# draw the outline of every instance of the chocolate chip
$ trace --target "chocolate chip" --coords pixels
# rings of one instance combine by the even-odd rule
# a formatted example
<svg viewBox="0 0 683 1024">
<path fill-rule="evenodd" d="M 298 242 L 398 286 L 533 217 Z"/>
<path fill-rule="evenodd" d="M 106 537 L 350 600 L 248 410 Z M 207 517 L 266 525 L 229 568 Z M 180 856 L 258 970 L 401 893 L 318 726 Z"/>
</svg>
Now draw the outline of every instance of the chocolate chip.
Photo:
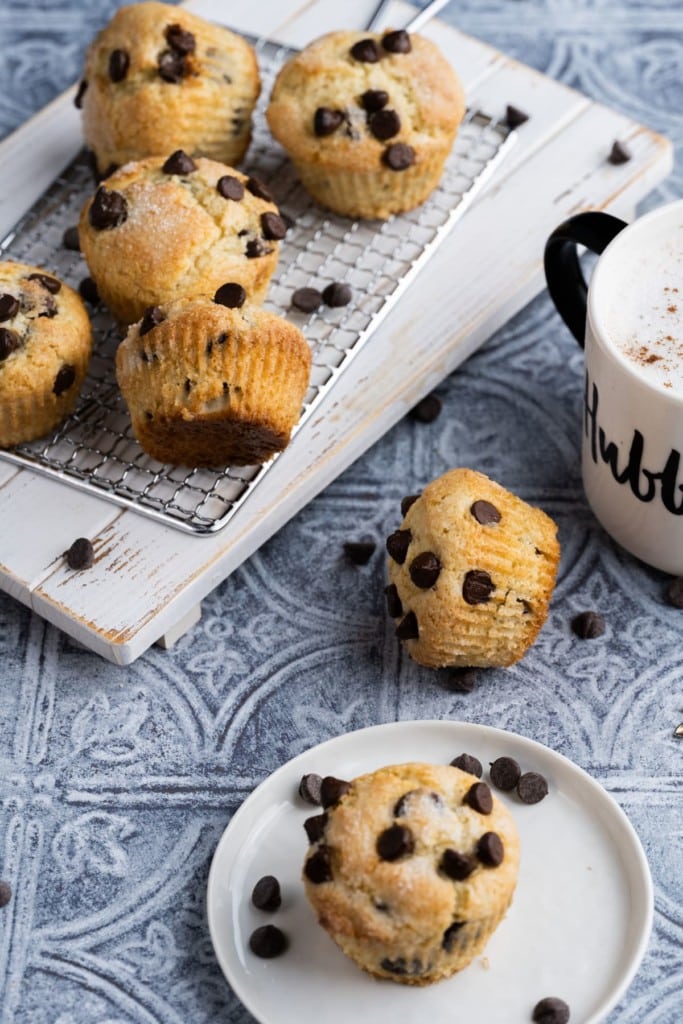
<svg viewBox="0 0 683 1024">
<path fill-rule="evenodd" d="M 451 761 L 450 765 L 475 776 L 481 779 L 483 772 L 483 767 L 480 761 L 475 757 L 466 753 L 463 753 Z"/>
<path fill-rule="evenodd" d="M 441 563 L 437 556 L 432 552 L 422 552 L 415 557 L 411 563 L 409 569 L 410 576 L 414 584 L 421 589 L 428 589 L 434 586 L 437 581 L 441 571 Z"/>
<path fill-rule="evenodd" d="M 219 194 L 224 198 L 236 201 L 240 201 L 244 198 L 245 188 L 241 180 L 231 175 L 224 175 L 218 179 L 216 187 Z"/>
<path fill-rule="evenodd" d="M 368 126 L 372 135 L 380 141 L 385 141 L 393 137 L 398 134 L 401 128 L 401 123 L 398 114 L 392 109 L 383 109 L 371 114 L 368 119 Z"/>
<path fill-rule="evenodd" d="M 20 337 L 17 333 L 6 328 L 0 328 L 0 361 L 3 361 L 20 348 L 22 344 Z"/>
<path fill-rule="evenodd" d="M 404 54 L 410 52 L 412 48 L 411 41 L 408 33 L 404 30 L 399 30 L 386 33 L 382 39 L 382 45 L 385 50 L 391 53 L 397 53 Z"/>
<path fill-rule="evenodd" d="M 476 863 L 473 857 L 461 853 L 448 847 L 443 853 L 439 863 L 439 870 L 453 880 L 458 881 L 463 881 L 469 876 L 476 867 Z"/>
<path fill-rule="evenodd" d="M 512 105 L 506 105 L 505 123 L 512 129 L 516 128 L 529 120 L 529 114 Z"/>
<path fill-rule="evenodd" d="M 554 997 L 546 997 L 538 1002 L 534 1008 L 532 1015 L 532 1021 L 536 1024 L 567 1024 L 570 1018 L 570 1010 L 568 1004 L 561 999 Z"/>
<path fill-rule="evenodd" d="M 58 312 L 57 304 L 52 296 L 49 294 L 43 298 L 41 310 L 37 315 L 41 318 L 52 318 L 56 316 Z"/>
<path fill-rule="evenodd" d="M 261 239 L 252 239 L 247 242 L 245 253 L 248 258 L 257 258 L 268 254 L 273 251 L 272 247 L 267 247 Z"/>
<path fill-rule="evenodd" d="M 327 776 L 322 779 L 320 793 L 320 800 L 322 807 L 326 809 L 337 804 L 342 797 L 351 790 L 351 783 L 332 776 Z"/>
<path fill-rule="evenodd" d="M 491 595 L 496 589 L 494 584 L 490 576 L 486 571 L 480 570 L 469 570 L 466 575 L 463 583 L 462 592 L 464 601 L 471 605 L 487 603 Z"/>
<path fill-rule="evenodd" d="M 322 302 L 322 293 L 313 287 L 303 287 L 294 291 L 291 298 L 291 305 L 302 312 L 311 313 L 318 309 Z"/>
<path fill-rule="evenodd" d="M 475 520 L 482 525 L 488 525 L 495 524 L 501 521 L 501 515 L 498 509 L 491 503 L 485 500 L 477 500 L 471 506 L 470 511 Z"/>
<path fill-rule="evenodd" d="M 450 692 L 465 693 L 471 693 L 475 687 L 477 675 L 475 671 L 471 668 L 459 668 L 450 672 L 443 682 L 444 688 Z"/>
<path fill-rule="evenodd" d="M 683 723 L 682 723 L 675 727 L 673 734 L 675 738 L 683 738 Z"/>
<path fill-rule="evenodd" d="M 214 302 L 229 308 L 241 308 L 245 302 L 247 297 L 245 289 L 239 283 L 229 282 L 219 287 L 214 296 Z"/>
<path fill-rule="evenodd" d="M 83 104 L 83 98 L 86 91 L 88 85 L 87 80 L 83 79 L 79 84 L 77 92 L 74 98 L 74 104 L 77 109 L 81 109 Z"/>
<path fill-rule="evenodd" d="M 100 299 L 98 289 L 95 281 L 90 277 L 85 277 L 79 284 L 78 289 L 81 296 L 85 301 L 92 305 L 97 305 Z"/>
<path fill-rule="evenodd" d="M 288 940 L 284 933 L 277 927 L 271 924 L 258 927 L 251 935 L 249 941 L 249 946 L 252 952 L 258 957 L 268 959 L 276 957 L 282 954 L 286 949 L 288 945 Z"/>
<path fill-rule="evenodd" d="M 324 107 L 320 107 L 316 109 L 314 116 L 314 132 L 316 136 L 323 137 L 333 134 L 340 126 L 344 121 L 344 115 L 341 110 Z"/>
<path fill-rule="evenodd" d="M 172 50 L 165 50 L 159 55 L 158 62 L 158 72 L 163 81 L 172 84 L 179 84 L 188 72 L 184 56 Z"/>
<path fill-rule="evenodd" d="M 103 186 L 99 186 L 89 209 L 89 221 L 92 227 L 98 230 L 104 230 L 116 228 L 127 220 L 127 202 L 123 195 L 115 191 L 109 191 Z"/>
<path fill-rule="evenodd" d="M 400 618 L 403 614 L 403 607 L 395 584 L 390 584 L 385 589 L 388 614 L 393 618 Z"/>
<path fill-rule="evenodd" d="M 425 795 L 429 797 L 432 803 L 436 808 L 443 809 L 444 803 L 442 796 L 438 793 L 434 791 L 427 791 L 418 789 L 409 791 L 401 796 L 394 806 L 392 814 L 395 818 L 404 817 L 408 812 L 409 804 L 413 798 Z"/>
<path fill-rule="evenodd" d="M 197 171 L 197 164 L 182 149 L 178 149 L 169 156 L 161 168 L 163 172 L 169 175 L 187 175 Z"/>
<path fill-rule="evenodd" d="M 383 860 L 392 862 L 404 856 L 412 854 L 414 850 L 414 841 L 412 833 L 409 828 L 395 824 L 384 830 L 379 836 L 376 843 L 376 849 L 379 857 Z"/>
<path fill-rule="evenodd" d="M 615 140 L 607 159 L 610 164 L 617 165 L 623 164 L 629 161 L 633 157 L 630 151 L 621 141 Z"/>
<path fill-rule="evenodd" d="M 386 543 L 386 549 L 391 558 L 400 565 L 404 564 L 409 546 L 412 540 L 412 534 L 410 530 L 397 530 L 388 537 Z"/>
<path fill-rule="evenodd" d="M 3 880 L 0 880 L 0 908 L 5 907 L 11 901 L 12 895 L 12 889 L 9 883 Z"/>
<path fill-rule="evenodd" d="M 323 300 L 327 306 L 334 308 L 346 306 L 351 301 L 352 293 L 350 286 L 341 282 L 334 282 L 325 287 L 322 293 Z"/>
<path fill-rule="evenodd" d="M 80 251 L 80 245 L 78 227 L 74 225 L 65 230 L 62 237 L 62 244 L 65 249 L 72 251 Z"/>
<path fill-rule="evenodd" d="M 532 772 L 522 774 L 517 784 L 517 794 L 524 804 L 534 804 L 543 800 L 548 793 L 548 785 L 546 779 L 540 774 Z"/>
<path fill-rule="evenodd" d="M 399 640 L 408 640 L 419 639 L 419 628 L 416 616 L 414 612 L 410 611 L 405 616 L 396 628 L 396 635 Z"/>
<path fill-rule="evenodd" d="M 52 390 L 56 396 L 60 396 L 71 388 L 76 379 L 76 371 L 74 366 L 70 364 L 63 364 L 59 370 L 55 378 Z"/>
<path fill-rule="evenodd" d="M 436 420 L 440 414 L 442 409 L 442 401 L 434 394 L 430 394 L 417 403 L 410 411 L 409 416 L 413 419 L 423 423 L 430 423 Z"/>
<path fill-rule="evenodd" d="M 265 184 L 259 179 L 255 177 L 249 177 L 246 183 L 247 190 L 256 197 L 271 202 L 275 202 L 273 195 Z"/>
<path fill-rule="evenodd" d="M 585 611 L 574 617 L 571 622 L 571 627 L 576 636 L 582 639 L 594 639 L 602 636 L 605 632 L 605 621 L 602 615 L 593 611 Z"/>
<path fill-rule="evenodd" d="M 357 542 L 344 542 L 344 551 L 346 556 L 353 564 L 361 566 L 367 564 L 375 551 L 377 544 L 373 541 L 361 541 Z"/>
<path fill-rule="evenodd" d="M 283 218 L 279 214 L 269 211 L 262 214 L 260 219 L 262 231 L 265 238 L 269 240 L 280 240 L 284 238 L 287 231 L 287 227 Z"/>
<path fill-rule="evenodd" d="M 490 764 L 490 778 L 492 783 L 499 789 L 505 791 L 511 791 L 516 787 L 521 775 L 521 768 L 517 761 L 509 757 L 503 756 L 498 758 Z"/>
<path fill-rule="evenodd" d="M 329 847 L 321 846 L 306 860 L 304 867 L 304 875 L 314 884 L 321 884 L 332 880 L 332 871 Z"/>
<path fill-rule="evenodd" d="M 8 293 L 0 294 L 0 322 L 6 321 L 14 317 L 20 309 L 20 304 L 18 299 L 14 296 Z"/>
<path fill-rule="evenodd" d="M 390 905 L 383 901 L 373 898 L 373 904 L 376 910 L 382 913 L 389 914 L 391 913 Z"/>
<path fill-rule="evenodd" d="M 321 791 L 322 777 L 315 773 L 306 773 L 301 778 L 298 789 L 299 796 L 307 803 L 317 806 L 321 804 Z"/>
<path fill-rule="evenodd" d="M 467 922 L 454 922 L 444 931 L 442 938 L 442 947 L 447 952 L 451 952 L 455 943 L 455 939 L 457 934 Z"/>
<path fill-rule="evenodd" d="M 383 90 L 375 90 L 371 89 L 364 92 L 360 98 L 361 105 L 366 112 L 373 113 L 382 109 L 388 103 L 389 97 L 388 93 Z"/>
<path fill-rule="evenodd" d="M 144 336 L 166 319 L 165 315 L 159 306 L 151 306 L 146 309 L 140 324 L 139 335 Z"/>
<path fill-rule="evenodd" d="M 324 813 L 308 817 L 304 822 L 304 828 L 310 843 L 315 844 L 323 837 L 328 818 L 327 813 Z"/>
<path fill-rule="evenodd" d="M 55 278 L 41 273 L 35 273 L 28 275 L 27 280 L 36 281 L 49 292 L 54 295 L 59 293 L 61 289 L 61 282 Z"/>
<path fill-rule="evenodd" d="M 75 540 L 71 546 L 65 554 L 66 561 L 69 567 L 74 570 L 81 570 L 89 568 L 93 565 L 94 559 L 94 549 L 90 540 L 86 538 L 82 537 Z"/>
<path fill-rule="evenodd" d="M 371 37 L 357 41 L 351 48 L 350 52 L 352 57 L 359 62 L 368 63 L 375 63 L 379 61 L 381 57 L 379 49 L 375 41 Z"/>
<path fill-rule="evenodd" d="M 380 968 L 389 973 L 401 976 L 420 976 L 424 971 L 423 964 L 419 958 L 413 958 L 410 962 L 403 957 L 399 957 L 393 960 L 389 958 L 384 958 L 380 963 Z"/>
<path fill-rule="evenodd" d="M 415 163 L 416 157 L 415 151 L 410 145 L 398 142 L 392 144 L 385 149 L 382 158 L 382 162 L 390 169 L 396 171 L 402 171 L 407 169 Z"/>
<path fill-rule="evenodd" d="M 169 46 L 177 53 L 183 55 L 189 54 L 195 52 L 196 46 L 195 36 L 189 31 L 182 28 L 180 24 L 174 23 L 167 26 L 164 35 Z"/>
<path fill-rule="evenodd" d="M 488 867 L 497 867 L 503 862 L 504 856 L 504 849 L 502 841 L 497 833 L 493 832 L 487 832 L 481 836 L 477 843 L 476 850 L 477 857 L 481 863 Z"/>
<path fill-rule="evenodd" d="M 412 495 L 406 496 L 401 500 L 401 513 L 404 518 L 412 505 L 421 497 L 421 493 Z"/>
<path fill-rule="evenodd" d="M 260 878 L 255 885 L 252 891 L 251 900 L 254 906 L 258 909 L 270 912 L 277 910 L 281 904 L 281 894 L 279 882 L 275 876 L 267 875 Z"/>
<path fill-rule="evenodd" d="M 493 808 L 493 800 L 490 788 L 486 783 L 480 782 L 472 785 L 465 795 L 464 800 L 470 807 L 479 813 L 486 815 L 490 814 Z"/>
<path fill-rule="evenodd" d="M 116 49 L 111 52 L 108 66 L 109 76 L 112 82 L 117 83 L 125 79 L 129 69 L 130 59 L 128 52 L 122 49 Z"/>
<path fill-rule="evenodd" d="M 674 579 L 668 584 L 666 592 L 666 597 L 669 604 L 678 609 L 683 609 L 683 577 L 679 577 Z"/>
</svg>

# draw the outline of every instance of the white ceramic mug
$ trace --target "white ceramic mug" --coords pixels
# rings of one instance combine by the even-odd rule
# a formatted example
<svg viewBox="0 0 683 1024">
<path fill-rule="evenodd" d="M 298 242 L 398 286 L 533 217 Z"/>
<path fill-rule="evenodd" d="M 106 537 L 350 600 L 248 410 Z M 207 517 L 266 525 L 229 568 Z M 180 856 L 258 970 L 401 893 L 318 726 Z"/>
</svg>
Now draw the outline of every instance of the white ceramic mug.
<svg viewBox="0 0 683 1024">
<path fill-rule="evenodd" d="M 591 508 L 608 533 L 627 550 L 650 565 L 675 575 L 683 574 L 683 199 L 659 208 L 629 225 L 601 211 L 579 214 L 559 226 L 548 239 L 545 252 L 546 280 L 555 305 L 580 344 L 585 344 L 585 395 L 582 450 L 582 470 L 585 492 Z M 587 289 L 578 260 L 577 243 L 600 255 Z"/>
</svg>

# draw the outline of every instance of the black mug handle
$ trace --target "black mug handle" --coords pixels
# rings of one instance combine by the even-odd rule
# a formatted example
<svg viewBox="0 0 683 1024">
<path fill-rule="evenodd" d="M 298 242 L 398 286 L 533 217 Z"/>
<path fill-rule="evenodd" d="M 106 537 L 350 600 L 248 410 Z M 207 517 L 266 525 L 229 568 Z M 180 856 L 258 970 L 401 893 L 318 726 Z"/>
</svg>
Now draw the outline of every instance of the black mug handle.
<svg viewBox="0 0 683 1024">
<path fill-rule="evenodd" d="M 577 245 L 583 245 L 599 256 L 620 231 L 627 227 L 627 223 L 607 213 L 597 211 L 581 213 L 571 217 L 556 228 L 546 242 L 544 257 L 544 268 L 549 293 L 560 315 L 580 345 L 584 346 L 587 311 L 587 286 L 580 265 L 577 253 Z"/>
</svg>

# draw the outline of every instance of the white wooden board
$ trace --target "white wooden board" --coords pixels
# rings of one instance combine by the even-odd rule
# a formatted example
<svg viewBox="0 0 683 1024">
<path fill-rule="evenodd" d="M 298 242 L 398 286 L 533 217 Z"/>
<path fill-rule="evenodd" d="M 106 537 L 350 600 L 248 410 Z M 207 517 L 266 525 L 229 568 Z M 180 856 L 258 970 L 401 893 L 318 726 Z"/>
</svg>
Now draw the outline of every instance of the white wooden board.
<svg viewBox="0 0 683 1024">
<path fill-rule="evenodd" d="M 431 261 L 429 272 L 402 298 L 329 395 L 318 414 L 305 425 L 224 531 L 207 538 L 191 537 L 59 483 L 0 462 L 0 586 L 85 645 L 118 664 L 128 664 L 164 635 L 172 643 L 180 624 L 191 625 L 198 603 L 297 511 L 332 480 L 542 288 L 542 247 L 549 232 L 567 215 L 586 208 L 611 209 L 624 215 L 672 169 L 672 147 L 666 139 L 443 24 L 435 21 L 425 29 L 451 59 L 466 87 L 469 101 L 496 115 L 510 102 L 532 115 L 520 131 L 517 144 L 486 190 Z M 70 90 L 0 145 L 0 235 L 4 234 L 81 146 L 80 127 Z M 228 5 L 217 0 L 193 0 L 187 5 L 197 13 L 245 32 L 301 46 L 328 29 L 364 26 L 377 0 L 348 0 L 340 14 L 338 0 L 259 0 L 236 0 Z M 61 556 L 77 535 L 91 537 L 97 560 L 88 572 L 66 572 Z M 634 157 L 618 168 L 605 161 L 614 138 L 626 141 Z M 404 25 L 415 10 L 398 2 L 389 7 L 383 25 Z"/>
</svg>

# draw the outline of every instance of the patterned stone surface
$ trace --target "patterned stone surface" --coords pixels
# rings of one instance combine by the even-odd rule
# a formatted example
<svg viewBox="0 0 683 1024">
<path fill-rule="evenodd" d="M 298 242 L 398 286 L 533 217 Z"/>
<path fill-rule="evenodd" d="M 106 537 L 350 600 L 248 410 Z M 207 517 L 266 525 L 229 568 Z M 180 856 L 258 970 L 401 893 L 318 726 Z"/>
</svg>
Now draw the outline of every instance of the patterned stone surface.
<svg viewBox="0 0 683 1024">
<path fill-rule="evenodd" d="M 491 724 L 530 736 L 566 754 L 600 780 L 625 809 L 644 843 L 654 878 L 657 907 L 653 937 L 642 967 L 609 1024 L 674 1024 L 681 1020 L 680 952 L 683 941 L 683 865 L 681 819 L 681 745 L 672 730 L 683 718 L 683 614 L 665 604 L 665 576 L 641 566 L 610 542 L 587 509 L 580 485 L 578 446 L 582 359 L 545 297 L 540 297 L 439 388 L 444 413 L 430 426 L 405 419 L 206 600 L 202 622 L 169 653 L 154 648 L 128 669 L 118 669 L 82 649 L 4 594 L 0 594 L 0 663 L 3 669 L 3 727 L 0 731 L 0 875 L 12 883 L 15 898 L 0 914 L 0 1020 L 7 1024 L 213 1024 L 253 1020 L 227 988 L 214 959 L 206 925 L 205 884 L 212 851 L 231 814 L 254 786 L 285 760 L 321 740 L 367 724 L 417 718 L 452 718 Z M 399 524 L 399 500 L 454 464 L 476 467 L 547 510 L 559 523 L 564 557 L 549 621 L 527 658 L 510 670 L 483 673 L 473 694 L 446 692 L 441 674 L 421 669 L 401 655 L 383 607 L 383 538 Z M 443 17 L 511 54 L 670 135 L 679 150 L 678 168 L 646 207 L 683 195 L 683 24 L 679 0 L 463 0 Z M 9 132 L 78 77 L 83 46 L 118 5 L 117 1 L 14 0 L 0 4 L 0 136 Z M 607 620 L 606 636 L 589 644 L 575 639 L 568 624 L 575 613 L 595 607 Z M 365 568 L 353 567 L 342 557 L 344 540 L 376 538 L 379 549 Z"/>
</svg>

